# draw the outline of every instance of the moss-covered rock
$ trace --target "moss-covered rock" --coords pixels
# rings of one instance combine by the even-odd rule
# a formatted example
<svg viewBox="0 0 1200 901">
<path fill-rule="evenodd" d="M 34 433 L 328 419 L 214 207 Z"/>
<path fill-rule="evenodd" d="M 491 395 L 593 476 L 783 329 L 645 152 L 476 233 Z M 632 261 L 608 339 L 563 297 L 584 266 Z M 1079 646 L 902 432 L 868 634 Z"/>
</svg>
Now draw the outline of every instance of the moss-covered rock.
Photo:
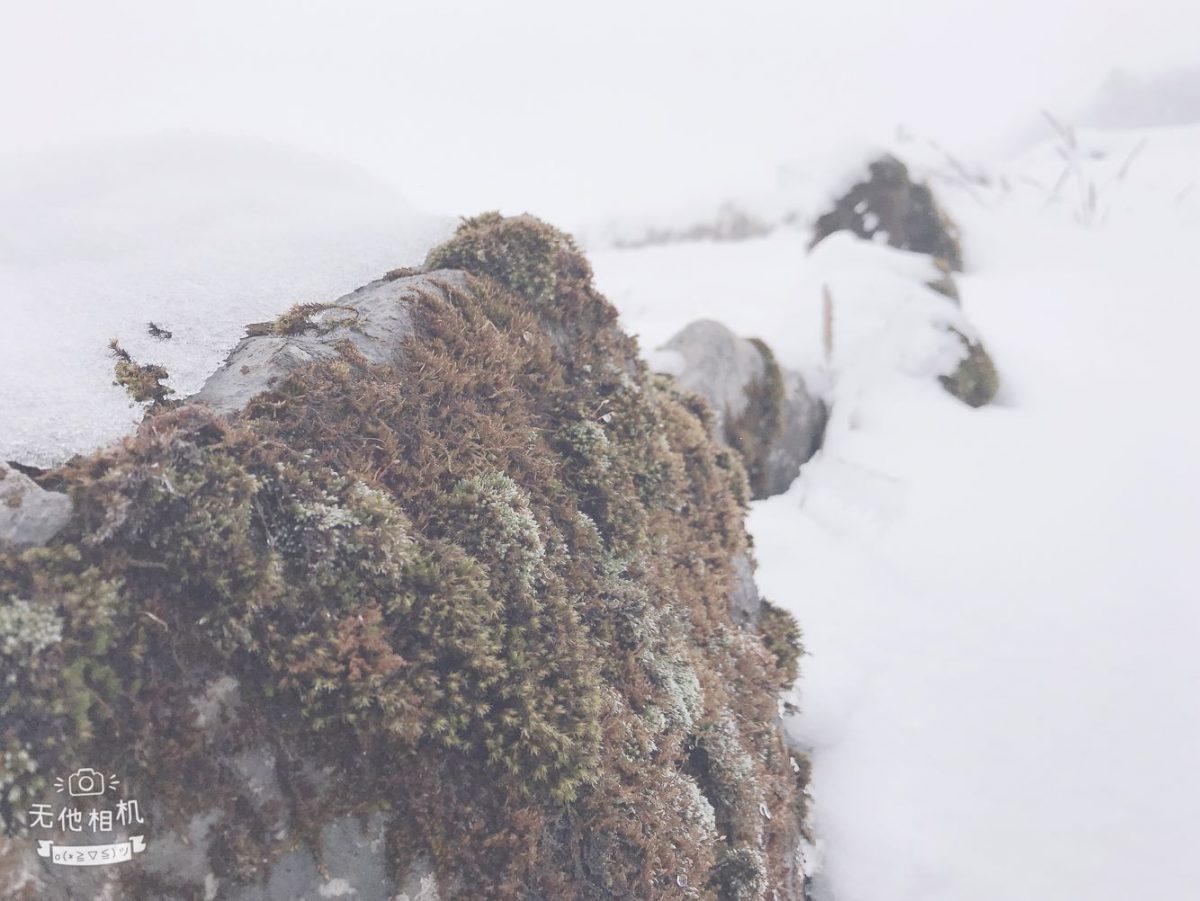
<svg viewBox="0 0 1200 901">
<path fill-rule="evenodd" d="M 530 217 L 468 220 L 429 263 L 460 270 L 397 274 L 322 308 L 299 310 L 287 327 L 247 338 L 199 398 L 148 417 L 136 436 L 50 475 L 71 494 L 74 516 L 45 548 L 0 551 L 0 750 L 0 814 L 8 831 L 31 839 L 28 806 L 47 797 L 53 777 L 83 763 L 121 776 L 152 812 L 144 855 L 122 867 L 43 870 L 38 897 L 71 897 L 100 868 L 124 897 L 286 898 L 326 887 L 384 899 L 419 876 L 446 898 L 642 898 L 696 892 L 700 898 L 799 897 L 796 852 L 803 830 L 803 793 L 777 723 L 776 693 L 794 674 L 774 614 L 769 636 L 734 624 L 728 604 L 750 549 L 743 526 L 747 476 L 732 454 L 712 442 L 705 405 L 645 370 L 568 237 Z M 365 860 L 346 830 L 361 820 Z"/>
<path fill-rule="evenodd" d="M 999 374 L 990 356 L 980 341 L 970 339 L 956 331 L 955 333 L 964 346 L 964 354 L 962 360 L 951 374 L 939 376 L 939 381 L 948 392 L 972 407 L 984 406 L 994 399 L 999 389 Z"/>
<path fill-rule="evenodd" d="M 928 254 L 943 261 L 954 271 L 961 271 L 963 262 L 957 227 L 938 205 L 928 185 L 913 181 L 905 164 L 891 155 L 886 155 L 868 165 L 868 178 L 857 183 L 844 195 L 836 200 L 833 208 L 820 216 L 814 224 L 813 245 L 837 231 L 848 230 L 862 238 L 884 240 L 892 247 Z"/>
<path fill-rule="evenodd" d="M 759 338 L 742 339 L 722 324 L 711 320 L 699 320 L 686 326 L 662 347 L 679 357 L 674 374 L 683 387 L 700 395 L 712 409 L 714 437 L 737 452 L 747 473 L 752 498 L 759 499 L 785 492 L 799 473 L 800 466 L 818 450 L 826 421 L 826 410 L 822 401 L 808 392 L 802 376 L 779 365 L 769 345 Z"/>
</svg>

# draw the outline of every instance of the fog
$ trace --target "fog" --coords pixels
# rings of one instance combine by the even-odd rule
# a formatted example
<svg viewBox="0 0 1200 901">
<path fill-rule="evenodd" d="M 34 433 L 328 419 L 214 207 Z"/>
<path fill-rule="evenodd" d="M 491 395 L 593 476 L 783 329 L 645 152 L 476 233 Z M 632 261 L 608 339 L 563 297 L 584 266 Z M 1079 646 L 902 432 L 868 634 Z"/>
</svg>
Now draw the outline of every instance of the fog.
<svg viewBox="0 0 1200 901">
<path fill-rule="evenodd" d="M 709 198 L 768 179 L 781 162 L 848 136 L 891 134 L 898 125 L 968 150 L 1011 141 L 1045 106 L 1067 116 L 1089 107 L 1096 91 L 1117 69 L 1142 79 L 1194 60 L 1194 28 L 1200 14 L 1187 0 L 1155 0 L 1137 5 L 1106 0 L 917 0 L 907 5 L 865 0 L 819 3 L 611 2 L 583 5 L 543 2 L 209 2 L 187 6 L 133 0 L 39 4 L 6 2 L 0 39 L 0 150 L 28 149 L 114 136 L 184 130 L 263 138 L 350 160 L 393 182 L 410 201 L 435 213 L 461 214 L 494 207 L 566 220 Z"/>
</svg>

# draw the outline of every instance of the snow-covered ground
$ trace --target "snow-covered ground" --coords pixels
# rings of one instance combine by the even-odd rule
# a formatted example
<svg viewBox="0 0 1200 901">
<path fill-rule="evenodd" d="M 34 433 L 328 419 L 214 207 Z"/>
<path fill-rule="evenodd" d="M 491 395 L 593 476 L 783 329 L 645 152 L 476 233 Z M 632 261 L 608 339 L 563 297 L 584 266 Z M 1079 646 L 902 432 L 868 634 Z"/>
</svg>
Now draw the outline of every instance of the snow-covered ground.
<svg viewBox="0 0 1200 901">
<path fill-rule="evenodd" d="M 129 431 L 142 414 L 113 383 L 113 362 L 106 343 L 116 336 L 139 362 L 164 364 L 179 395 L 194 392 L 240 337 L 247 322 L 270 319 L 296 302 L 335 298 L 392 268 L 419 262 L 428 246 L 450 230 L 450 222 L 414 212 L 387 186 L 356 168 L 290 149 L 244 140 L 181 134 L 177 137 L 120 141 L 0 159 L 0 459 L 47 465 L 92 449 Z M 149 321 L 173 333 L 171 341 L 155 340 L 146 332 Z"/>
<path fill-rule="evenodd" d="M 787 494 L 756 504 L 751 517 L 764 593 L 796 612 L 808 646 L 792 734 L 813 751 L 816 825 L 823 846 L 822 901 L 1084 901 L 1189 901 L 1200 891 L 1200 654 L 1200 603 L 1194 559 L 1200 532 L 1200 427 L 1195 412 L 1199 216 L 1190 185 L 1200 179 L 1197 128 L 1076 137 L 1065 159 L 1054 141 L 975 184 L 952 187 L 953 175 L 938 181 L 942 197 L 963 227 L 969 272 L 960 278 L 964 309 L 992 352 L 1005 383 L 996 405 L 973 411 L 943 393 L 931 375 L 942 351 L 928 323 L 945 314 L 919 285 L 911 257 L 847 240 L 805 256 L 805 235 L 788 231 L 737 244 L 685 244 L 592 254 L 599 282 L 649 350 L 693 318 L 712 317 L 773 342 L 779 356 L 829 392 L 834 411 L 824 448 Z M 821 286 L 834 297 L 835 354 L 825 366 L 819 348 Z"/>
<path fill-rule="evenodd" d="M 834 404 L 826 444 L 788 494 L 757 504 L 751 518 L 765 594 L 797 612 L 809 645 L 792 733 L 814 752 L 816 825 L 823 849 L 820 901 L 1191 900 L 1200 885 L 1200 701 L 1200 606 L 1192 557 L 1200 532 L 1200 429 L 1195 418 L 1193 346 L 1199 332 L 1200 128 L 1174 128 L 1140 133 L 1064 135 L 1004 166 L 967 166 L 915 141 L 899 149 L 935 186 L 963 228 L 969 272 L 960 278 L 963 313 L 921 285 L 931 272 L 922 258 L 837 235 L 808 256 L 806 234 L 789 227 L 741 244 L 688 243 L 591 253 L 599 284 L 649 351 L 693 319 L 709 317 L 771 342 L 783 363 L 801 370 Z M 412 212 L 384 186 L 351 168 L 272 147 L 192 137 L 86 148 L 0 162 L 0 458 L 48 464 L 127 432 L 137 416 L 113 381 L 105 342 L 117 336 L 139 361 L 164 363 L 182 395 L 195 389 L 252 320 L 270 318 L 293 302 L 333 297 L 393 267 L 416 261 L 449 224 Z M 933 376 L 954 361 L 943 325 L 979 330 L 1005 381 L 997 404 L 972 411 L 942 392 Z M 821 348 L 821 297 L 827 287 L 834 304 L 834 353 L 827 362 Z M 797 166 L 796 196 L 816 197 L 812 170 Z M 145 333 L 150 320 L 176 334 L 163 343 Z M 796 198 L 774 199 L 773 211 L 785 218 Z"/>
</svg>

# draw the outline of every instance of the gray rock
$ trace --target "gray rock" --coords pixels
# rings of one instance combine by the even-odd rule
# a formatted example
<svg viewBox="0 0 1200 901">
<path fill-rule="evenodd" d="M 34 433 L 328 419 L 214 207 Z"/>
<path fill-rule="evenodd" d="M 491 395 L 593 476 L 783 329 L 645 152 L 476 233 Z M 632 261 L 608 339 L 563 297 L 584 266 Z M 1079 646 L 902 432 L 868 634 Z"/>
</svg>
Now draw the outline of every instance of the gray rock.
<svg viewBox="0 0 1200 901">
<path fill-rule="evenodd" d="M 769 347 L 763 342 L 739 337 L 725 326 L 712 320 L 701 320 L 688 325 L 661 348 L 679 356 L 673 372 L 681 386 L 705 398 L 713 412 L 715 438 L 741 453 L 756 499 L 784 492 L 819 446 L 827 417 L 824 402 L 810 394 L 800 374 L 779 367 Z"/>
<path fill-rule="evenodd" d="M 238 412 L 255 396 L 275 386 L 293 370 L 313 362 L 343 355 L 349 347 L 371 364 L 392 363 L 414 330 L 409 305 L 423 291 L 445 292 L 449 287 L 465 287 L 465 275 L 460 271 L 444 270 L 377 280 L 282 327 L 275 323 L 261 323 L 248 329 L 251 333 L 236 346 L 222 367 L 212 374 L 192 400 L 207 404 L 220 414 Z"/>
<path fill-rule="evenodd" d="M 690 324 L 670 339 L 662 348 L 682 355 L 683 365 L 676 377 L 681 386 L 702 396 L 708 401 L 714 416 L 717 436 L 724 435 L 726 422 L 741 415 L 750 403 L 745 389 L 752 381 L 763 378 L 765 368 L 762 355 L 751 342 L 738 336 L 725 326 L 713 320 L 699 320 Z"/>
<path fill-rule="evenodd" d="M 812 457 L 820 447 L 828 417 L 828 411 L 823 401 L 809 393 L 802 377 L 794 371 L 783 370 L 784 396 L 784 413 L 780 434 L 768 449 L 762 489 L 764 498 L 785 492 L 798 475 L 801 465 Z"/>
<path fill-rule="evenodd" d="M 228 893 L 219 892 L 218 897 L 238 901 L 315 901 L 328 898 L 345 898 L 357 901 L 388 901 L 394 897 L 395 889 L 388 871 L 386 848 L 386 822 L 383 814 L 375 813 L 366 818 L 344 817 L 333 820 L 322 828 L 319 841 L 324 874 L 320 872 L 312 852 L 302 845 L 277 859 L 272 865 L 268 880 L 261 885 L 242 886 Z M 420 874 L 413 873 L 405 883 L 420 883 Z"/>
<path fill-rule="evenodd" d="M 146 798 L 145 850 L 134 860 L 113 867 L 68 867 L 51 865 L 35 855 L 33 837 L 9 848 L 0 840 L 0 863 L 11 856 L 10 868 L 25 867 L 32 897 L 54 901 L 129 897 L 132 885 L 145 897 L 215 901 L 320 901 L 331 897 L 363 901 L 439 901 L 438 883 L 428 860 L 412 860 L 402 873 L 394 874 L 388 857 L 387 830 L 393 813 L 383 808 L 366 814 L 337 816 L 322 825 L 314 848 L 294 832 L 288 813 L 289 802 L 280 778 L 277 755 L 280 751 L 292 760 L 292 751 L 256 742 L 228 758 L 226 795 L 240 799 L 235 810 L 218 804 L 185 820 L 174 819 L 153 798 Z M 196 675 L 197 689 L 191 703 L 207 746 L 217 749 L 235 743 L 247 727 L 238 681 L 226 673 L 210 672 Z M 242 883 L 219 874 L 228 851 L 219 840 L 223 827 L 249 821 L 274 839 L 254 880 Z M 335 801 L 329 773 L 294 760 L 317 808 Z M 194 791 L 202 797 L 210 787 L 196 784 Z M 129 838 L 125 833 L 113 835 L 113 842 Z"/>
<path fill-rule="evenodd" d="M 743 626 L 757 628 L 762 602 L 754 576 L 754 566 L 748 554 L 740 552 L 732 558 L 731 563 L 734 574 L 734 583 L 730 598 L 730 614 L 735 623 Z"/>
<path fill-rule="evenodd" d="M 0 462 L 0 545 L 8 545 L 20 548 L 44 544 L 60 531 L 70 519 L 73 507 L 67 495 L 44 490 L 26 475 Z"/>
</svg>

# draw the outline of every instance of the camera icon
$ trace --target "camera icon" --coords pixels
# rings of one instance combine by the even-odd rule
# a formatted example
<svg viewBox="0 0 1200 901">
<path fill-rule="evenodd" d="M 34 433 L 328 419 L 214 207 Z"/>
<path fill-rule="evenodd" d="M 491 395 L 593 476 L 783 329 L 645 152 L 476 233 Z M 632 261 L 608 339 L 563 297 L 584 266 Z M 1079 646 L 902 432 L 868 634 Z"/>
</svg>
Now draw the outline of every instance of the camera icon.
<svg viewBox="0 0 1200 901">
<path fill-rule="evenodd" d="M 75 797 L 91 797 L 103 795 L 106 789 L 106 785 L 104 775 L 89 767 L 81 767 L 68 777 L 67 786 L 69 795 Z"/>
</svg>

